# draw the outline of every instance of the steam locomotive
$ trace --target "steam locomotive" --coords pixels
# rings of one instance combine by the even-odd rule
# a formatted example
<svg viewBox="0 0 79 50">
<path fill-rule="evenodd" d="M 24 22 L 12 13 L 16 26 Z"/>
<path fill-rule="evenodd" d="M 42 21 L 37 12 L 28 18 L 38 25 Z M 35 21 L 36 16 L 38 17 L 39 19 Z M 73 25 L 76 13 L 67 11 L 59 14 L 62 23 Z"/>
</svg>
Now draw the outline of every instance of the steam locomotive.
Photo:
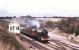
<svg viewBox="0 0 79 50">
<path fill-rule="evenodd" d="M 26 29 L 21 30 L 21 32 L 22 34 L 27 36 L 33 39 L 41 42 L 46 43 L 50 40 L 47 39 L 49 39 L 48 35 L 48 31 L 45 29 L 40 29 L 42 30 L 37 29 L 39 30 L 35 29 L 28 28 Z"/>
</svg>

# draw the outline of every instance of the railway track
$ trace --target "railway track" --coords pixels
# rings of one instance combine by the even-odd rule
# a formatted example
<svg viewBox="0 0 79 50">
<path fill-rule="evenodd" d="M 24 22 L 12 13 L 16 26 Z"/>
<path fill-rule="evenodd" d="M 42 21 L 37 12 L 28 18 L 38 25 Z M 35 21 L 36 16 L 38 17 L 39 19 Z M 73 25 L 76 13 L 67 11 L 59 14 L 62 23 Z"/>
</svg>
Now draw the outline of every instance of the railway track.
<svg viewBox="0 0 79 50">
<path fill-rule="evenodd" d="M 56 50 L 56 49 L 46 45 L 46 44 L 41 43 L 30 38 L 24 35 L 20 34 L 19 37 L 20 35 L 23 40 L 28 42 L 31 46 L 32 48 L 32 45 L 34 50 Z M 36 49 L 34 49 L 34 48 L 35 48 Z"/>
<path fill-rule="evenodd" d="M 56 50 L 66 50 L 66 48 L 62 46 L 62 47 L 52 42 L 51 42 L 47 44 L 46 45 L 51 47 L 55 49 Z"/>
<path fill-rule="evenodd" d="M 51 39 L 53 40 L 49 41 L 49 43 L 44 44 L 36 41 L 24 35 L 20 34 L 19 36 L 21 36 L 22 40 L 23 40 L 29 43 L 31 49 L 32 47 L 32 50 L 79 50 L 79 48 L 75 46 L 64 43 L 57 40 Z"/>
<path fill-rule="evenodd" d="M 78 47 L 71 45 L 61 42 L 57 40 L 52 39 L 51 41 L 62 47 L 66 48 L 66 50 L 79 50 L 79 47 Z"/>
<path fill-rule="evenodd" d="M 56 45 L 49 42 L 49 43 L 46 44 L 43 44 L 43 43 L 39 44 L 40 42 L 38 42 L 32 39 L 31 40 L 27 39 L 28 37 L 26 37 L 26 36 L 22 35 L 24 37 L 24 39 L 26 39 L 27 42 L 29 42 L 33 46 L 36 46 L 32 48 L 38 48 L 34 50 L 66 50 L 66 48 L 65 47 L 61 47 L 61 46 Z M 47 47 L 45 47 L 46 45 Z M 25 37 L 26 37 L 26 38 Z"/>
</svg>

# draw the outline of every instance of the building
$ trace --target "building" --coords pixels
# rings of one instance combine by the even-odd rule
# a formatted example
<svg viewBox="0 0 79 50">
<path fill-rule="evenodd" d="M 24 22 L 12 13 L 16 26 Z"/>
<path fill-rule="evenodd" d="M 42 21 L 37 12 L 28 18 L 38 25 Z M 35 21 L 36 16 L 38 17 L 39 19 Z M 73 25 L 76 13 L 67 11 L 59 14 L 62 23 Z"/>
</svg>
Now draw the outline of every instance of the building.
<svg viewBox="0 0 79 50">
<path fill-rule="evenodd" d="M 8 31 L 14 33 L 20 33 L 20 24 L 19 23 L 15 21 L 11 21 L 9 24 L 9 26 Z"/>
</svg>

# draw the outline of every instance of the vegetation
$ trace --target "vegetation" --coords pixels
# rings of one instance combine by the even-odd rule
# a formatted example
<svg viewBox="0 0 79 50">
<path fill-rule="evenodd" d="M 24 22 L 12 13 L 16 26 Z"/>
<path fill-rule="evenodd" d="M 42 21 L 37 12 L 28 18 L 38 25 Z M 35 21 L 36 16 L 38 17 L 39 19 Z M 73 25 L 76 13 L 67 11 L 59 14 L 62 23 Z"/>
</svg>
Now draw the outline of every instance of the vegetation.
<svg viewBox="0 0 79 50">
<path fill-rule="evenodd" d="M 46 27 L 50 28 L 53 27 L 53 22 L 52 21 L 48 21 L 44 24 L 46 24 Z"/>
<path fill-rule="evenodd" d="M 15 37 L 13 34 L 6 32 L 8 31 L 4 29 L 7 28 L 7 25 L 4 25 L 8 23 L 7 22 L 2 20 L 0 22 L 0 50 L 29 50 L 23 46 Z"/>
<path fill-rule="evenodd" d="M 61 30 L 69 34 L 71 34 L 75 33 L 75 36 L 78 36 L 79 32 L 79 18 L 73 17 L 69 17 L 67 18 L 61 19 L 63 20 L 59 22 L 58 26 L 60 29 Z"/>
</svg>

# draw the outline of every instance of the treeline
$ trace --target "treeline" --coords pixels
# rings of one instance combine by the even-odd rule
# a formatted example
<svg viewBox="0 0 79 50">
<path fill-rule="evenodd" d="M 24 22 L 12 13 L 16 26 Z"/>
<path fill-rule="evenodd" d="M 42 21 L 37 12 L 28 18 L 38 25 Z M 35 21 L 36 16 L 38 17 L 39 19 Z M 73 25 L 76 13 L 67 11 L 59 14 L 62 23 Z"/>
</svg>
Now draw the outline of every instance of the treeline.
<svg viewBox="0 0 79 50">
<path fill-rule="evenodd" d="M 67 17 L 69 18 L 65 18 L 60 21 L 58 25 L 59 29 L 63 31 L 68 34 L 75 34 L 75 36 L 78 36 L 79 34 L 79 18 L 73 17 Z"/>
<path fill-rule="evenodd" d="M 0 17 L 0 19 L 9 19 L 16 18 L 16 16 L 12 17 L 7 16 L 5 17 Z"/>
</svg>

